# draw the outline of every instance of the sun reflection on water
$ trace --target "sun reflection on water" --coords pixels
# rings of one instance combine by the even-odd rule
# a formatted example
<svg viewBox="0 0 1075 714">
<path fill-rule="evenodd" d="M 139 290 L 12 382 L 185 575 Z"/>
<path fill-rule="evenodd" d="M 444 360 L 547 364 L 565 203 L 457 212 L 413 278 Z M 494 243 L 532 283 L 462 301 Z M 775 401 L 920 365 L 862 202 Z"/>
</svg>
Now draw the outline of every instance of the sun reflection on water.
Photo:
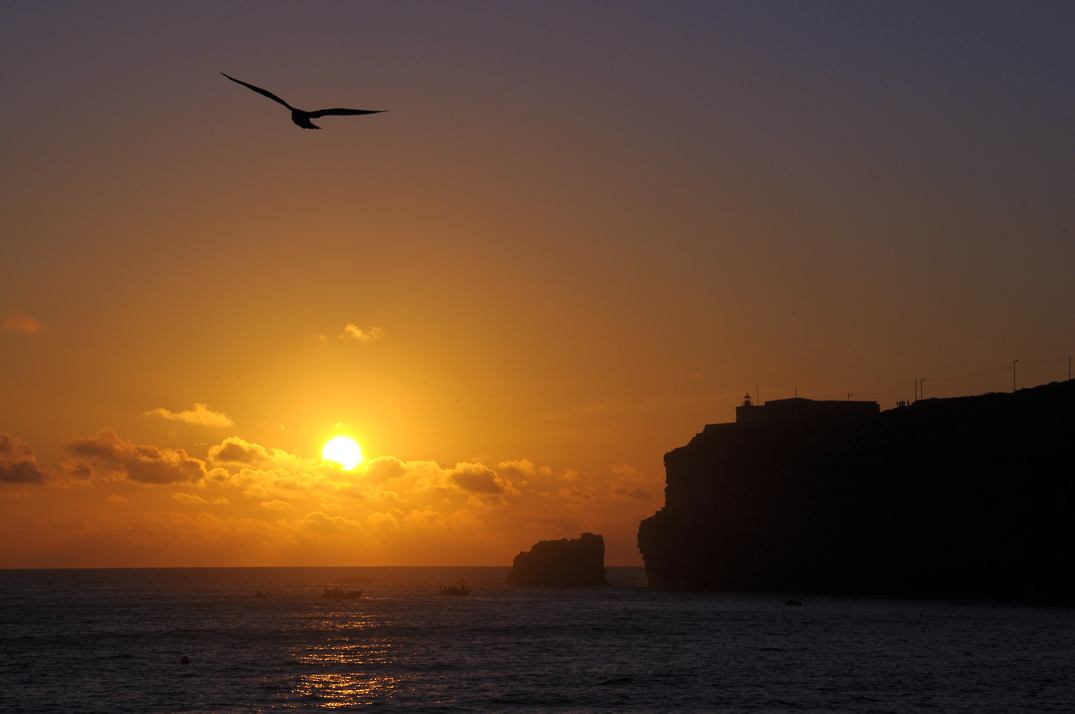
<svg viewBox="0 0 1075 714">
<path fill-rule="evenodd" d="M 398 678 L 371 670 L 380 670 L 394 662 L 392 646 L 383 640 L 367 641 L 358 633 L 370 624 L 363 621 L 351 621 L 346 628 L 340 621 L 322 620 L 316 623 L 307 623 L 314 631 L 343 633 L 350 631 L 352 636 L 337 636 L 324 643 L 293 650 L 291 661 L 302 669 L 317 669 L 321 671 L 300 674 L 292 681 L 291 696 L 296 699 L 317 702 L 317 706 L 332 709 L 371 704 L 378 700 L 391 699 L 399 686 Z"/>
<path fill-rule="evenodd" d="M 297 698 L 319 700 L 321 706 L 332 709 L 371 704 L 375 701 L 391 698 L 398 686 L 397 678 L 371 673 L 358 672 L 354 673 L 333 673 L 302 675 L 292 691 Z"/>
</svg>

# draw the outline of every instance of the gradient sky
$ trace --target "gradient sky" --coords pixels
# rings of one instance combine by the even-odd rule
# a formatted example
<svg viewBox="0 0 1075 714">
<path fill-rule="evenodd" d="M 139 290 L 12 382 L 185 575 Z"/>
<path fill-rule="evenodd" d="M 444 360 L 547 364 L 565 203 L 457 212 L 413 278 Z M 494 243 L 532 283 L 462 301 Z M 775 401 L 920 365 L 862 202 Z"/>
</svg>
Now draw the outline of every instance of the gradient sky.
<svg viewBox="0 0 1075 714">
<path fill-rule="evenodd" d="M 926 398 L 1012 389 L 1012 360 L 1021 387 L 1065 378 L 1075 346 L 1075 5 L 1068 3 L 749 3 L 6 3 L 0 6 L 0 319 L 0 567 L 388 564 L 504 564 L 539 539 L 603 533 L 610 565 L 638 565 L 637 523 L 663 505 L 663 456 L 710 423 L 730 421 L 745 392 L 760 384 L 761 398 L 877 399 L 885 409 L 914 396 L 913 379 L 924 377 Z M 374 116 L 324 118 L 319 133 L 296 128 L 285 109 L 221 77 L 220 71 L 271 90 L 303 109 L 337 106 L 391 110 Z M 321 445 L 339 433 L 357 438 L 367 458 L 355 472 L 330 471 L 320 460 Z"/>
</svg>

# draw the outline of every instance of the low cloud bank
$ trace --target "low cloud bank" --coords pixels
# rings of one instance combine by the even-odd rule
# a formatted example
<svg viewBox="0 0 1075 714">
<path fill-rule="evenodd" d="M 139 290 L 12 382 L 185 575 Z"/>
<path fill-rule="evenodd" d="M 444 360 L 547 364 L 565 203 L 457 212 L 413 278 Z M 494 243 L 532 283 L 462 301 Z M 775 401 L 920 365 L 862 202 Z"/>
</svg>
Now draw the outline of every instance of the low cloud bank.
<svg viewBox="0 0 1075 714">
<path fill-rule="evenodd" d="M 444 467 L 433 461 L 406 461 L 390 456 L 369 458 L 348 473 L 329 468 L 321 459 L 269 447 L 231 436 L 207 448 L 204 462 L 184 451 L 131 442 L 109 427 L 88 438 L 74 439 L 63 445 L 68 457 L 54 467 L 39 470 L 32 447 L 16 438 L 0 434 L 0 482 L 86 488 L 85 504 L 61 515 L 82 517 L 86 528 L 69 532 L 99 544 L 83 564 L 97 566 L 133 564 L 328 564 L 360 560 L 369 564 L 468 563 L 505 563 L 538 540 L 563 538 L 587 530 L 604 534 L 613 562 L 628 562 L 637 557 L 635 538 L 639 521 L 658 507 L 662 476 L 622 465 L 597 474 L 544 466 L 522 459 L 487 465 L 475 460 Z M 42 556 L 89 541 L 65 540 L 68 530 L 58 527 L 34 530 Z M 61 514 L 41 497 L 53 489 L 32 489 L 41 511 L 26 514 L 54 526 Z M 2 562 L 16 562 L 19 551 L 11 544 Z M 136 560 L 108 553 L 140 552 Z M 138 487 L 179 486 L 166 492 Z M 114 492 L 116 482 L 124 482 L 122 496 Z"/>
</svg>

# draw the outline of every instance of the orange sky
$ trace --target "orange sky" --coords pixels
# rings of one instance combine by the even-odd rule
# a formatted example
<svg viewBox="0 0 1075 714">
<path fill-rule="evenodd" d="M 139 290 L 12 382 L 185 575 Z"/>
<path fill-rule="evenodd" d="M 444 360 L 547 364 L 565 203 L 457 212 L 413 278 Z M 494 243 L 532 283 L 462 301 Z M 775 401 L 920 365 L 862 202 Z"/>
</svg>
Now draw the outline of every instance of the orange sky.
<svg viewBox="0 0 1075 714">
<path fill-rule="evenodd" d="M 744 392 L 760 383 L 762 400 L 787 397 L 911 399 L 914 378 L 926 378 L 926 397 L 1010 389 L 1015 358 L 1020 387 L 1066 377 L 1074 325 L 1075 51 L 1066 36 L 1073 10 L 976 3 L 965 7 L 686 3 L 412 4 L 33 4 L 0 7 L 0 147 L 0 567 L 394 564 L 503 564 L 538 539 L 603 533 L 609 565 L 637 565 L 636 525 L 662 505 L 662 456 L 711 422 L 729 421 Z M 293 126 L 285 109 L 219 76 L 221 71 L 272 90 L 299 107 L 346 106 L 391 111 L 369 117 L 325 117 L 318 133 Z M 339 433 L 358 439 L 368 460 L 343 475 L 320 463 L 320 446 Z"/>
</svg>

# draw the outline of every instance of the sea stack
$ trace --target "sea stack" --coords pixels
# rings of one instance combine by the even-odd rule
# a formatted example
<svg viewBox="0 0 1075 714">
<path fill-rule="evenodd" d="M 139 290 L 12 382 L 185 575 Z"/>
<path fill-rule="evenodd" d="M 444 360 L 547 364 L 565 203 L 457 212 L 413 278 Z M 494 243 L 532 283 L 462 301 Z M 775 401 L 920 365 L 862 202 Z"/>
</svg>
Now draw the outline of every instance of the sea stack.
<svg viewBox="0 0 1075 714">
<path fill-rule="evenodd" d="M 579 587 L 608 585 L 603 562 L 605 546 L 602 536 L 583 532 L 579 538 L 537 542 L 528 552 L 522 552 L 513 560 L 513 570 L 507 577 L 507 582 L 512 585 L 527 587 Z"/>
</svg>

